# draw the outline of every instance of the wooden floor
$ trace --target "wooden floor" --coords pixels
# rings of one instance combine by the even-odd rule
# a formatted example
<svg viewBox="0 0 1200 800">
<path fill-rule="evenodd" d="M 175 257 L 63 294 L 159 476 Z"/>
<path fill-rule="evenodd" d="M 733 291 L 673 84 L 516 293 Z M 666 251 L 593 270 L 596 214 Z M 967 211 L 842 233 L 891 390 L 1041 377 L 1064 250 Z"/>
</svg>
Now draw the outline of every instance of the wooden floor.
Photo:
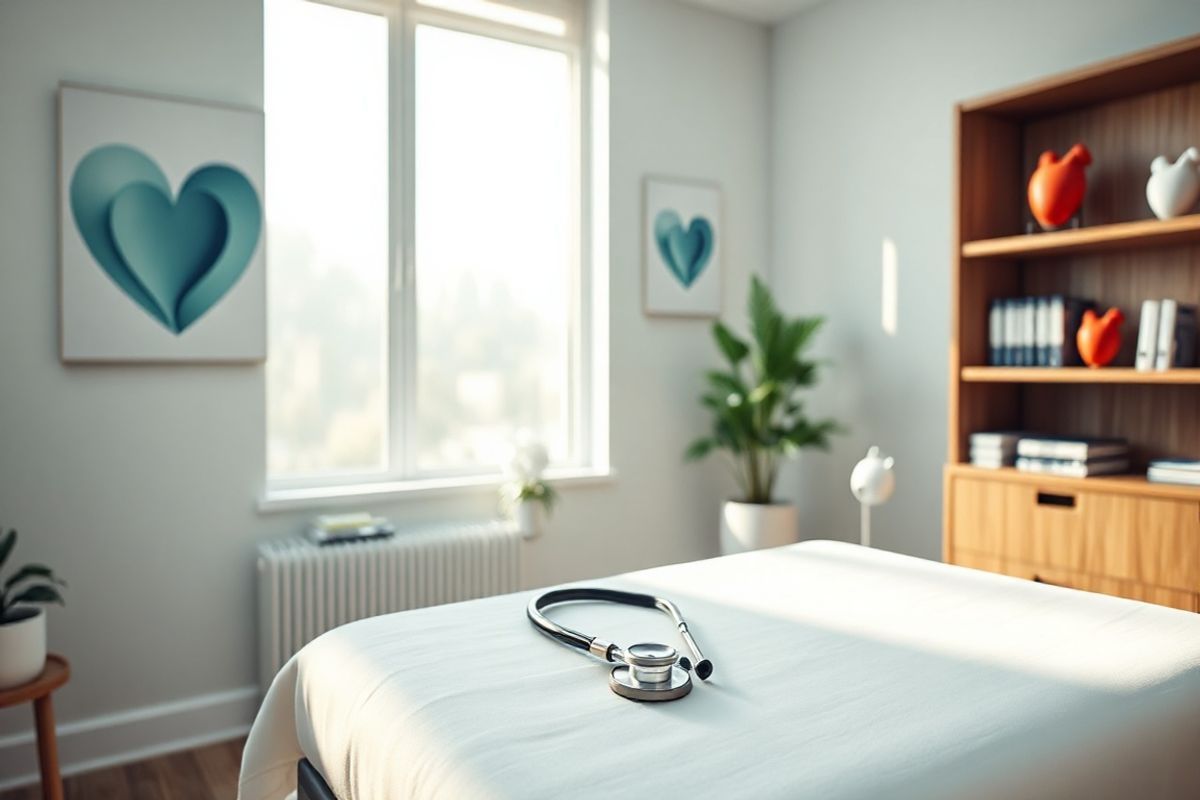
<svg viewBox="0 0 1200 800">
<path fill-rule="evenodd" d="M 69 777 L 63 781 L 67 800 L 233 800 L 237 792 L 237 782 L 244 739 L 233 741 L 168 755 L 128 765 L 104 769 Z M 24 788 L 0 792 L 0 800 L 41 800 L 40 787 L 34 785 Z"/>
</svg>

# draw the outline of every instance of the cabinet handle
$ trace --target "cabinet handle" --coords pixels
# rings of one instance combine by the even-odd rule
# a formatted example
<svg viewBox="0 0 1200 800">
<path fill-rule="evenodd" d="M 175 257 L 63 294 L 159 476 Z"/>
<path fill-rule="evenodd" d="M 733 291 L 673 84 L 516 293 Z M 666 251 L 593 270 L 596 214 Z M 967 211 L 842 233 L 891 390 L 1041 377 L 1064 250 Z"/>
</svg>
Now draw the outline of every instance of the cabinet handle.
<svg viewBox="0 0 1200 800">
<path fill-rule="evenodd" d="M 1037 492 L 1037 504 L 1044 506 L 1051 506 L 1071 508 L 1075 508 L 1076 499 L 1074 495 L 1067 495 L 1042 492 Z"/>
</svg>

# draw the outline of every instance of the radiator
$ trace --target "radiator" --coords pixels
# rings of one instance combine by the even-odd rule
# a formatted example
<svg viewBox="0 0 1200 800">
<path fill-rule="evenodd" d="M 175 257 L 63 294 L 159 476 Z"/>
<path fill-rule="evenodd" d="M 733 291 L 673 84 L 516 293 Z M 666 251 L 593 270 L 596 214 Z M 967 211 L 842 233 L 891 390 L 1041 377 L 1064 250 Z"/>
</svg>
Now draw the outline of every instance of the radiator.
<svg viewBox="0 0 1200 800">
<path fill-rule="evenodd" d="M 389 540 L 317 546 L 298 536 L 261 543 L 257 562 L 259 602 L 259 679 L 264 692 L 282 665 L 309 641 L 334 627 L 370 616 L 511 592 L 520 589 L 520 531 L 511 523 L 493 522 L 424 528 L 399 532 Z"/>
</svg>

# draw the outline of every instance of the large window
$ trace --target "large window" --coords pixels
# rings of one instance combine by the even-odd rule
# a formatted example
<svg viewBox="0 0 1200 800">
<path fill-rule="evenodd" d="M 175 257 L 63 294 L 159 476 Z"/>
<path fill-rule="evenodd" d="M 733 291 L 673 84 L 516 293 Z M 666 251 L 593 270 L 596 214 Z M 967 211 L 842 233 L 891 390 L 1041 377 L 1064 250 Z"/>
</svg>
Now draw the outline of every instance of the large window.
<svg viewBox="0 0 1200 800">
<path fill-rule="evenodd" d="M 557 467 L 588 467 L 596 460 L 587 320 L 591 314 L 586 236 L 582 58 L 582 0 L 266 0 L 267 205 L 270 339 L 268 366 L 268 469 L 273 487 L 296 487 L 493 474 L 517 433 L 531 434 L 546 444 Z"/>
</svg>

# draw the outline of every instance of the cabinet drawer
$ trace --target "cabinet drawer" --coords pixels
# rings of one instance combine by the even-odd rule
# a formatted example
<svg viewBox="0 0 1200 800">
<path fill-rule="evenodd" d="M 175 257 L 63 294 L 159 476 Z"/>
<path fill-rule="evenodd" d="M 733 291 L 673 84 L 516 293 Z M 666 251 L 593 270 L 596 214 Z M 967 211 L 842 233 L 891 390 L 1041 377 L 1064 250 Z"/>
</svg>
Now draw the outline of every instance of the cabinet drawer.
<svg viewBox="0 0 1200 800">
<path fill-rule="evenodd" d="M 949 560 L 959 564 L 960 551 L 968 551 L 977 555 L 1003 556 L 1018 548 L 1013 536 L 1028 526 L 1028 493 L 1025 486 L 1001 481 L 958 478 L 951 482 L 952 502 L 950 520 L 951 531 Z"/>
<path fill-rule="evenodd" d="M 959 550 L 1019 560 L 1028 563 L 1048 564 L 1070 568 L 1076 566 L 1081 557 L 1083 523 L 1078 498 L 1074 495 L 1040 491 L 1033 485 L 995 480 L 958 479 L 953 482 L 952 558 L 956 563 Z"/>
<path fill-rule="evenodd" d="M 1081 493 L 1080 500 L 1084 536 L 1080 552 L 1079 570 L 1087 573 L 1108 575 L 1145 584 L 1193 591 L 1200 586 L 1200 502 L 1111 494 Z"/>
<path fill-rule="evenodd" d="M 1200 502 L 1124 494 L 1039 488 L 1036 484 L 961 478 L 953 480 L 949 560 L 959 563 L 959 550 L 1086 575 L 1104 577 L 1193 594 L 1200 586 Z"/>
</svg>

